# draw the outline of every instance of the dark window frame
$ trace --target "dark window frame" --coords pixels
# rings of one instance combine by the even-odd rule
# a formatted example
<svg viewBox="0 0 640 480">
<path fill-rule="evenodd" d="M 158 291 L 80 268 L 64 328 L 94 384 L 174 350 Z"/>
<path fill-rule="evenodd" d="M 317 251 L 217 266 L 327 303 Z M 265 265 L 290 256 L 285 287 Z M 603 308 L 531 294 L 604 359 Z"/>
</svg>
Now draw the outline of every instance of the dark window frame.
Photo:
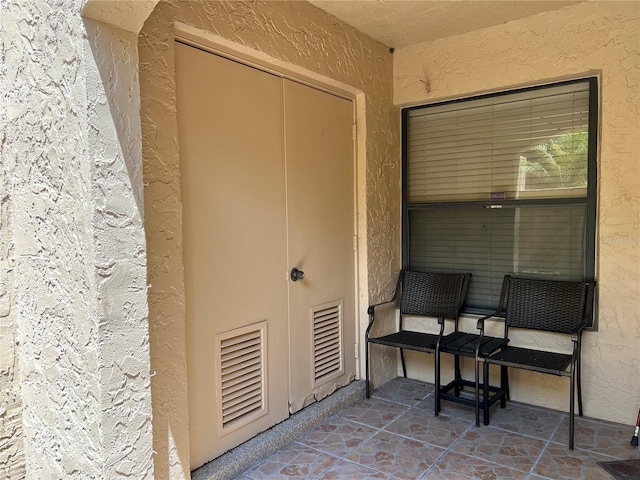
<svg viewBox="0 0 640 480">
<path fill-rule="evenodd" d="M 523 88 L 429 104 L 424 104 L 403 108 L 401 112 L 402 182 L 402 268 L 413 268 L 409 254 L 410 250 L 409 213 L 412 209 L 431 208 L 453 208 L 485 205 L 499 205 L 512 207 L 516 205 L 541 205 L 571 203 L 571 199 L 492 200 L 449 202 L 408 202 L 408 127 L 409 113 L 413 110 L 460 103 L 486 98 L 503 96 L 573 84 L 588 82 L 589 88 L 589 114 L 588 127 L 589 131 L 587 161 L 588 166 L 586 204 L 584 263 L 584 280 L 594 280 L 596 273 L 597 196 L 597 166 L 599 126 L 599 86 L 598 77 L 591 76 L 570 80 Z M 491 313 L 495 310 L 496 304 L 478 308 L 465 305 L 462 312 L 481 315 Z M 594 307 L 594 317 L 590 328 L 595 330 L 597 326 L 596 315 Z"/>
</svg>

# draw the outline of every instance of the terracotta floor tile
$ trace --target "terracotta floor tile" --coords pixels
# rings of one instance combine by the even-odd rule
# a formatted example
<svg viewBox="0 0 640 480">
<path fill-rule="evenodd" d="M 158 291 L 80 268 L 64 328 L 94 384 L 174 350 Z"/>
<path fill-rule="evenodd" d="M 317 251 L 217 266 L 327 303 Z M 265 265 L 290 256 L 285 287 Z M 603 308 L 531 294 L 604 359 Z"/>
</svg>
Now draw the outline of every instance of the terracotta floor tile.
<svg viewBox="0 0 640 480">
<path fill-rule="evenodd" d="M 459 418 L 471 422 L 475 422 L 475 415 L 474 408 L 469 406 L 448 401 L 443 400 L 441 403 L 441 408 L 440 415 L 444 415 Z M 433 414 L 435 405 L 433 395 L 432 395 L 415 405 L 415 407 L 424 410 Z"/>
<path fill-rule="evenodd" d="M 530 471 L 542 452 L 546 444 L 544 441 L 521 435 L 496 429 L 490 426 L 474 427 L 465 433 L 453 447 L 453 451 L 526 472 Z"/>
<path fill-rule="evenodd" d="M 436 418 L 431 411 L 426 411 L 421 409 L 413 408 L 405 413 L 386 427 L 385 430 L 396 434 L 405 436 L 409 438 L 445 448 L 447 448 L 463 434 L 473 423 L 468 420 L 444 415 L 440 415 Z"/>
<path fill-rule="evenodd" d="M 358 402 L 338 414 L 338 416 L 376 428 L 381 428 L 390 423 L 408 410 L 408 406 L 372 397 L 371 399 Z"/>
<path fill-rule="evenodd" d="M 372 393 L 372 397 L 391 401 L 405 405 L 412 406 L 423 400 L 434 391 L 433 385 L 422 382 L 401 377 L 398 377 L 386 383 L 377 389 Z"/>
<path fill-rule="evenodd" d="M 490 425 L 493 427 L 538 438 L 542 440 L 549 440 L 555 433 L 562 420 L 566 415 L 560 412 L 539 408 L 534 408 L 519 404 L 513 404 L 508 402 L 504 409 L 498 408 L 492 409 L 490 419 Z"/>
<path fill-rule="evenodd" d="M 290 479 L 314 479 L 321 473 L 334 464 L 339 461 L 339 458 L 323 453 L 301 444 L 294 442 L 281 449 L 243 474 L 254 480 L 264 480 L 277 478 Z"/>
<path fill-rule="evenodd" d="M 349 453 L 375 434 L 378 430 L 349 420 L 341 417 L 334 417 L 298 438 L 297 441 L 300 443 L 333 455 L 342 457 Z"/>
<path fill-rule="evenodd" d="M 394 477 L 384 473 L 376 471 L 358 464 L 353 463 L 349 461 L 342 460 L 321 475 L 317 480 L 379 480 L 394 480 Z"/>
<path fill-rule="evenodd" d="M 549 478 L 560 479 L 611 480 L 612 476 L 596 464 L 597 462 L 614 460 L 612 458 L 578 449 L 570 451 L 567 446 L 553 443 L 548 446 L 534 469 L 533 473 L 539 475 Z"/>
<path fill-rule="evenodd" d="M 360 447 L 348 455 L 347 459 L 351 461 L 394 476 L 400 479 L 418 479 L 442 454 L 445 449 L 382 431 Z"/>
<path fill-rule="evenodd" d="M 574 439 L 574 447 L 609 456 L 621 459 L 631 459 L 640 458 L 640 449 L 630 445 L 631 436 L 633 435 L 633 427 L 602 421 L 594 420 L 576 416 L 575 420 Z M 569 419 L 567 415 L 562 421 L 555 435 L 553 436 L 552 441 L 568 446 L 569 430 Z"/>
<path fill-rule="evenodd" d="M 505 466 L 494 464 L 453 452 L 449 452 L 430 469 L 420 480 L 479 480 L 483 479 L 500 480 L 524 480 L 528 478 L 528 474 L 524 472 L 512 469 Z"/>
</svg>

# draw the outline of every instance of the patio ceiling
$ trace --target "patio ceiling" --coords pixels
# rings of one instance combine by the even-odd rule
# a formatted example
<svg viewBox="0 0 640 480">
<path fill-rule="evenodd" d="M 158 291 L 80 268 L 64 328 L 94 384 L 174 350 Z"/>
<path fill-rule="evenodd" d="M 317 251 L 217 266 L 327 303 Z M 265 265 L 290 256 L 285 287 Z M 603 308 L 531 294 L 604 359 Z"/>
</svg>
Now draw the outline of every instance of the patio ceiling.
<svg viewBox="0 0 640 480">
<path fill-rule="evenodd" d="M 512 0 L 492 1 L 477 0 L 473 1 L 461 0 L 449 0 L 441 1 L 421 0 L 415 1 L 393 0 L 307 0 L 312 4 L 322 9 L 386 45 L 395 48 L 422 43 L 430 42 L 434 40 L 508 22 L 517 19 L 561 8 L 582 2 L 578 1 L 545 0 L 541 1 Z"/>
</svg>

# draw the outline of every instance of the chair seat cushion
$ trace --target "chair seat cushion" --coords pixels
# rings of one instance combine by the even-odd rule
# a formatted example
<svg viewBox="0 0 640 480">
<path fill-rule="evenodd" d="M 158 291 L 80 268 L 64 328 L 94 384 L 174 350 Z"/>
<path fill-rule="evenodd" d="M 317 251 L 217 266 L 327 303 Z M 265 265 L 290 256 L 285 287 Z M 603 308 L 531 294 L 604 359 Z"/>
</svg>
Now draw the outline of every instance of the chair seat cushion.
<svg viewBox="0 0 640 480">
<path fill-rule="evenodd" d="M 428 352 L 435 352 L 439 335 L 420 332 L 410 331 L 400 331 L 395 333 L 375 338 L 369 338 L 369 343 L 374 343 L 412 350 Z"/>
<path fill-rule="evenodd" d="M 443 337 L 441 348 L 441 352 L 470 357 L 475 356 L 475 349 L 480 335 L 462 332 L 454 332 Z M 508 339 L 484 336 L 480 350 L 481 356 L 486 356 L 494 352 L 508 343 Z"/>
<path fill-rule="evenodd" d="M 571 373 L 566 371 L 571 362 L 572 356 L 567 354 L 543 351 L 510 346 L 488 357 L 485 361 L 494 364 L 503 365 L 510 367 L 525 369 L 538 372 L 563 376 L 567 376 Z"/>
</svg>

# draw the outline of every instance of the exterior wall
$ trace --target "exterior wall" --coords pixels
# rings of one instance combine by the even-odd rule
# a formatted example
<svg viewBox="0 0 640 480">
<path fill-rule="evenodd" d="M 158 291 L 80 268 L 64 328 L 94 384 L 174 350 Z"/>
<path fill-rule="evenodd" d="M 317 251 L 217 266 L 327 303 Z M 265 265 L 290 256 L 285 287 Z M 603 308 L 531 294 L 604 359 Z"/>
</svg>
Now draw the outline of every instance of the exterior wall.
<svg viewBox="0 0 640 480">
<path fill-rule="evenodd" d="M 2 182 L 0 229 L 2 275 L 0 279 L 0 330 L 2 346 L 0 358 L 0 472 L 13 479 L 88 478 L 153 478 L 146 283 L 146 258 L 144 234 L 136 193 L 142 185 L 132 185 L 141 164 L 139 123 L 135 122 L 138 110 L 136 35 L 81 19 L 82 0 L 52 2 L 3 0 L 0 56 L 3 60 L 2 99 Z"/>
<path fill-rule="evenodd" d="M 211 2 L 161 2 L 144 25 L 139 40 L 144 170 L 147 242 L 149 257 L 149 297 L 152 369 L 158 373 L 152 380 L 154 404 L 154 450 L 159 453 L 156 458 L 156 478 L 188 478 L 189 465 L 184 308 L 179 160 L 174 80 L 173 23 L 177 21 L 208 32 L 284 64 L 351 86 L 364 94 L 364 107 L 359 113 L 359 137 L 359 190 L 364 193 L 359 200 L 359 224 L 367 239 L 360 244 L 361 266 L 360 273 L 365 272 L 364 285 L 368 282 L 370 295 L 360 299 L 360 310 L 364 310 L 368 302 L 390 295 L 399 266 L 399 215 L 400 211 L 399 150 L 399 114 L 392 104 L 392 60 L 387 48 L 304 2 Z M 378 383 L 396 375 L 395 356 L 379 356 L 375 368 Z"/>
<path fill-rule="evenodd" d="M 0 164 L 0 212 L 0 478 L 20 479 L 24 478 L 25 472 L 23 444 L 22 413 L 22 406 L 19 383 L 17 349 L 18 349 L 15 298 L 15 278 L 12 267 L 15 262 L 15 247 L 13 243 L 13 216 L 10 189 L 12 183 L 9 174 L 15 167 L 14 163 L 2 160 Z M 4 107 L 0 109 L 4 116 L 0 120 L 0 159 L 6 158 L 4 145 L 6 120 Z M 0 92 L 7 92 L 6 84 L 3 80 L 0 84 Z M 5 79 L 5 72 L 0 71 L 0 78 Z"/>
<path fill-rule="evenodd" d="M 88 130 L 88 157 L 85 161 L 90 167 L 92 238 L 94 254 L 91 273 L 95 281 L 97 333 L 97 371 L 99 375 L 100 440 L 105 460 L 98 464 L 101 473 L 95 478 L 154 478 L 148 310 L 147 301 L 147 262 L 142 210 L 142 177 L 141 130 L 139 121 L 139 97 L 137 43 L 137 34 L 86 20 L 85 25 L 88 42 L 85 46 Z"/>
<path fill-rule="evenodd" d="M 401 105 L 419 104 L 526 85 L 531 85 L 588 73 L 600 75 L 601 114 L 600 130 L 597 282 L 599 290 L 599 331 L 585 333 L 583 347 L 583 384 L 585 415 L 632 424 L 640 401 L 640 391 L 637 386 L 640 380 L 640 260 L 640 140 L 638 134 L 640 123 L 640 2 L 585 2 L 572 7 L 429 43 L 398 49 L 394 55 L 394 102 Z M 567 380 L 551 376 L 514 371 L 509 380 L 513 399 L 563 410 L 568 410 Z"/>
</svg>

